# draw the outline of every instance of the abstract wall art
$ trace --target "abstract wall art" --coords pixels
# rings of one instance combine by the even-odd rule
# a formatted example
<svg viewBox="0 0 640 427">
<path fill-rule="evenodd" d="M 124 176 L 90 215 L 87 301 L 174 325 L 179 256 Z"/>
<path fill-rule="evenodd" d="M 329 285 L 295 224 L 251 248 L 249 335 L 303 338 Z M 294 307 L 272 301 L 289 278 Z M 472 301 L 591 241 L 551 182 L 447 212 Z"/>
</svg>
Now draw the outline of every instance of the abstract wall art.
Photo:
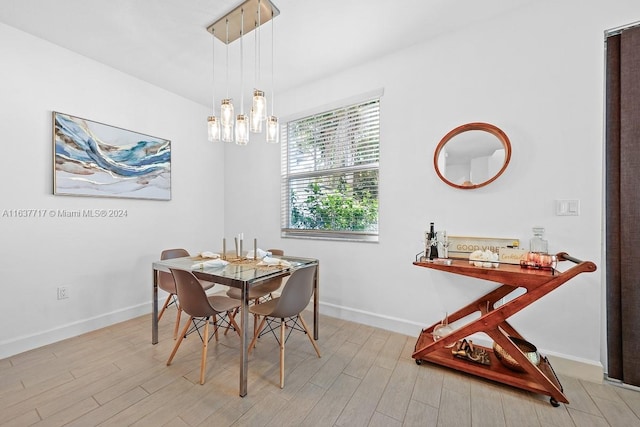
<svg viewBox="0 0 640 427">
<path fill-rule="evenodd" d="M 171 200 L 171 142 L 166 140 L 58 112 L 53 112 L 54 172 L 54 195 L 69 195 L 166 200 Z"/>
</svg>

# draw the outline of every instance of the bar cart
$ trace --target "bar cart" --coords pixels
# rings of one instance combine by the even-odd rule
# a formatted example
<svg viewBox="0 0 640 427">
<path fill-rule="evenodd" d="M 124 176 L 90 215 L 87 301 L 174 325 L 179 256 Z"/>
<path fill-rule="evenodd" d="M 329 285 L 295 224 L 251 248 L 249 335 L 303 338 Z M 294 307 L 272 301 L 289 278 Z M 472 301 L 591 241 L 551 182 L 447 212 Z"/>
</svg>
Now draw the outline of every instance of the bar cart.
<svg viewBox="0 0 640 427">
<path fill-rule="evenodd" d="M 449 322 L 454 322 L 479 311 L 481 316 L 440 339 L 434 341 L 433 333 L 439 322 L 422 330 L 418 338 L 412 357 L 420 364 L 425 361 L 441 365 L 533 392 L 550 396 L 550 403 L 554 406 L 559 406 L 559 402 L 569 403 L 559 381 L 546 357 L 542 357 L 537 367 L 509 337 L 524 339 L 508 322 L 508 318 L 541 298 L 579 274 L 596 271 L 596 265 L 590 261 L 581 261 L 563 252 L 556 254 L 558 262 L 565 261 L 574 262 L 574 266 L 562 272 L 555 269 L 534 269 L 522 268 L 518 265 L 501 264 L 498 268 L 477 267 L 469 264 L 468 260 L 452 260 L 451 265 L 429 262 L 413 262 L 417 266 L 494 282 L 502 285 L 448 316 Z M 498 361 L 492 349 L 477 346 L 487 353 L 492 363 L 488 365 L 471 362 L 454 356 L 449 348 L 477 332 L 484 332 L 510 355 L 521 367 L 523 372 L 516 372 L 506 367 Z M 494 304 L 520 287 L 527 291 L 497 308 Z"/>
</svg>

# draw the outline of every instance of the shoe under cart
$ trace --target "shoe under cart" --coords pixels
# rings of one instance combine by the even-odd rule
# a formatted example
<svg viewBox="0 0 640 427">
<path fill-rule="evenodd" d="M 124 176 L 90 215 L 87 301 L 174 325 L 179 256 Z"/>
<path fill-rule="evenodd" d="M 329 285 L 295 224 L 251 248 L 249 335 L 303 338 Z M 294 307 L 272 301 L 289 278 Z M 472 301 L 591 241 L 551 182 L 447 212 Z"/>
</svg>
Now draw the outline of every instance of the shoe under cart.
<svg viewBox="0 0 640 427">
<path fill-rule="evenodd" d="M 560 383 L 551 365 L 546 357 L 541 357 L 540 364 L 536 366 L 509 337 L 524 339 L 508 322 L 508 318 L 541 298 L 579 274 L 596 271 L 596 265 L 590 261 L 582 261 L 572 257 L 565 253 L 558 253 L 557 258 L 558 262 L 569 261 L 576 264 L 565 271 L 522 268 L 518 265 L 501 264 L 498 268 L 475 267 L 466 260 L 455 260 L 449 265 L 427 262 L 413 262 L 418 266 L 500 283 L 500 286 L 448 316 L 450 324 L 480 311 L 480 317 L 434 342 L 433 333 L 439 322 L 422 330 L 418 339 L 412 356 L 418 365 L 426 361 L 455 369 L 529 391 L 550 396 L 550 403 L 554 406 L 559 406 L 559 402 L 569 403 Z M 475 346 L 489 354 L 490 365 L 479 364 L 454 356 L 450 347 L 478 332 L 485 333 L 518 363 L 524 372 L 517 372 L 504 366 L 497 358 L 491 348 Z M 497 302 L 519 288 L 525 288 L 526 292 L 498 307 L 493 308 Z"/>
</svg>

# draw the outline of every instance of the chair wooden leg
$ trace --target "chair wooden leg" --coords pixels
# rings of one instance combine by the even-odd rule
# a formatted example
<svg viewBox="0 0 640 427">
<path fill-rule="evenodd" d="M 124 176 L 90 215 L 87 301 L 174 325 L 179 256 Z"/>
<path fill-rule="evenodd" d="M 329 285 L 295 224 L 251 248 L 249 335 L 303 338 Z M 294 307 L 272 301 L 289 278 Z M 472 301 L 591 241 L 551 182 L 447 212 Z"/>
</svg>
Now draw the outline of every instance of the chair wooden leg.
<svg viewBox="0 0 640 427">
<path fill-rule="evenodd" d="M 174 332 L 174 334 L 173 339 L 176 340 L 179 329 L 180 322 L 181 318 L 182 310 L 179 305 L 178 307 L 177 305 L 176 323 L 175 321 Z"/>
<path fill-rule="evenodd" d="M 237 324 L 235 320 L 235 313 L 234 315 L 232 311 L 228 312 L 227 313 L 229 320 L 229 324 L 233 326 L 237 333 L 240 338 L 242 338 L 242 332 L 240 328 Z"/>
<path fill-rule="evenodd" d="M 321 357 L 319 349 L 314 339 L 313 338 L 311 333 L 308 327 L 301 314 L 299 314 L 298 317 L 305 331 L 319 358 Z"/>
<path fill-rule="evenodd" d="M 212 320 L 214 327 L 214 333 L 216 341 L 217 342 L 219 341 L 218 330 L 217 315 L 214 315 Z M 208 324 L 208 319 L 207 321 L 207 326 Z"/>
<path fill-rule="evenodd" d="M 285 320 L 281 318 L 280 335 L 280 389 L 284 388 L 284 367 L 285 345 Z"/>
<path fill-rule="evenodd" d="M 229 316 L 232 317 L 235 319 L 235 315 L 239 312 L 239 308 L 235 308 L 237 309 L 234 309 L 232 313 L 234 313 L 233 314 Z M 226 326 L 224 334 L 226 336 L 229 330 L 229 325 Z M 230 311 L 229 313 L 231 313 Z"/>
<path fill-rule="evenodd" d="M 176 353 L 181 343 L 184 338 L 193 319 L 190 315 L 189 319 L 177 341 L 174 347 L 166 364 L 168 366 L 171 364 L 172 360 Z"/>
<path fill-rule="evenodd" d="M 254 330 L 254 336 L 248 348 L 248 352 L 250 355 L 251 350 L 252 350 L 256 343 L 257 338 L 259 334 L 262 330 L 266 321 L 266 317 L 264 317 L 261 322 L 258 328 Z"/>
<path fill-rule="evenodd" d="M 173 294 L 169 294 L 169 295 L 165 301 L 163 306 L 158 316 L 158 322 L 161 319 L 172 298 Z"/>
<path fill-rule="evenodd" d="M 209 338 L 209 321 L 208 317 L 205 322 L 203 337 L 203 344 L 201 361 L 200 384 L 203 385 L 205 381 L 206 363 L 207 354 Z M 215 314 L 214 316 L 214 327 L 216 327 L 216 333 L 217 331 L 217 326 L 215 326 Z"/>
</svg>

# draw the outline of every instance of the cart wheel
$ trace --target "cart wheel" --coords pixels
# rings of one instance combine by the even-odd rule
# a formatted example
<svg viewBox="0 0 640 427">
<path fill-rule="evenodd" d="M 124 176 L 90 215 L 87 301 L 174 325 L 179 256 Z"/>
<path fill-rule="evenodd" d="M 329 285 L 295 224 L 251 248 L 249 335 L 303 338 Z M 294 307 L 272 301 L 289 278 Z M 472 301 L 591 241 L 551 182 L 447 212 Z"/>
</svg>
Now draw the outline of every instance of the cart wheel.
<svg viewBox="0 0 640 427">
<path fill-rule="evenodd" d="M 550 404 L 554 407 L 559 407 L 560 405 L 560 404 L 555 398 L 551 397 L 550 400 Z"/>
<path fill-rule="evenodd" d="M 415 362 L 417 365 L 421 365 L 423 361 L 420 359 L 416 359 Z"/>
</svg>

